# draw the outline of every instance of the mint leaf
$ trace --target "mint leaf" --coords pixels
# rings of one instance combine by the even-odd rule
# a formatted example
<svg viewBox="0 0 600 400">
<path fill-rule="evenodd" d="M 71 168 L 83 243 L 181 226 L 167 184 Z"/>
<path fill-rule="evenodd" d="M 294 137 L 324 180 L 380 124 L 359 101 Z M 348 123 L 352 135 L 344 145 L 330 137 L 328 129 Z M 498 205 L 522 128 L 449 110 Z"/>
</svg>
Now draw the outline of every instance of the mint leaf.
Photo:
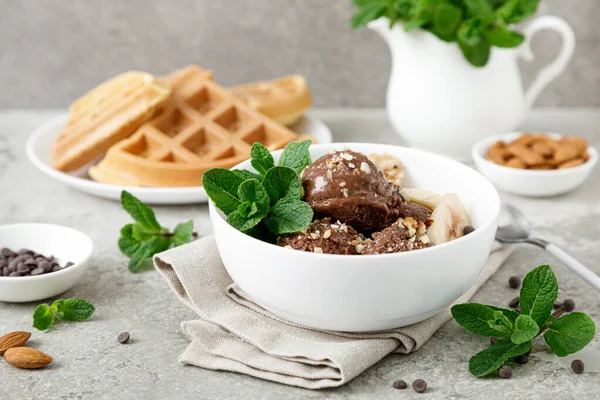
<svg viewBox="0 0 600 400">
<path fill-rule="evenodd" d="M 162 227 L 160 231 L 150 230 L 147 229 L 142 225 L 138 222 L 137 221 L 134 225 L 133 223 L 132 232 L 132 236 L 134 240 L 139 241 L 143 241 L 155 236 L 161 232 L 167 231 L 163 229 L 162 230 Z"/>
<path fill-rule="evenodd" d="M 123 207 L 132 217 L 136 221 L 142 226 L 148 230 L 156 232 L 160 232 L 161 228 L 157 221 L 153 210 L 148 206 L 126 191 L 122 191 L 121 196 L 121 203 Z"/>
<path fill-rule="evenodd" d="M 495 311 L 501 311 L 510 321 L 513 325 L 520 314 L 515 311 L 508 309 L 506 309 L 490 305 L 486 305 L 488 307 Z"/>
<path fill-rule="evenodd" d="M 350 21 L 350 26 L 354 29 L 365 25 L 369 22 L 377 19 L 385 14 L 387 7 L 388 6 L 380 4 L 374 3 L 376 4 L 369 4 L 365 5 L 360 9 L 353 14 Z"/>
<path fill-rule="evenodd" d="M 92 315 L 95 310 L 94 306 L 88 302 L 80 298 L 69 298 L 71 299 L 62 300 L 62 303 L 57 307 L 63 314 L 65 320 L 72 321 L 82 321 L 88 319 Z"/>
<path fill-rule="evenodd" d="M 171 246 L 171 238 L 162 236 L 156 236 L 140 243 L 140 245 L 132 256 L 130 261 L 128 267 L 131 272 L 137 272 L 141 266 L 144 261 L 149 258 L 156 254 L 166 250 Z"/>
<path fill-rule="evenodd" d="M 173 233 L 172 242 L 175 247 L 188 243 L 192 240 L 194 223 L 193 220 L 191 220 L 184 223 L 179 223 L 175 228 Z"/>
<path fill-rule="evenodd" d="M 235 211 L 229 215 L 227 220 L 229 224 L 238 230 L 244 232 L 254 227 L 260 223 L 264 216 L 244 217 L 239 211 Z"/>
<path fill-rule="evenodd" d="M 256 142 L 252 145 L 250 154 L 251 158 L 251 165 L 259 174 L 263 175 L 271 168 L 275 165 L 273 157 L 267 148 L 260 143 Z"/>
<path fill-rule="evenodd" d="M 304 141 L 296 142 L 292 142 L 287 145 L 282 153 L 278 163 L 279 166 L 288 167 L 295 170 L 299 175 L 305 167 L 311 164 L 311 158 L 308 150 L 311 143 L 310 139 Z"/>
<path fill-rule="evenodd" d="M 563 357 L 578 352 L 593 340 L 596 330 L 594 321 L 590 317 L 583 313 L 577 312 L 573 312 L 559 318 L 548 326 L 547 330 L 544 334 L 544 339 L 549 346 L 554 350 L 558 357 Z"/>
<path fill-rule="evenodd" d="M 488 43 L 481 37 L 479 37 L 475 40 L 469 42 L 465 41 L 465 37 L 457 36 L 457 41 L 460 48 L 463 54 L 468 61 L 473 65 L 477 67 L 482 67 L 486 65 L 489 59 L 490 53 L 490 47 Z M 460 35 L 460 29 L 459 32 Z"/>
<path fill-rule="evenodd" d="M 534 320 L 530 316 L 526 315 L 519 315 L 516 320 L 514 326 L 514 331 L 511 336 L 511 341 L 516 344 L 520 344 L 531 340 L 537 336 L 539 332 L 540 328 Z"/>
<path fill-rule="evenodd" d="M 493 20 L 494 16 L 493 9 L 488 0 L 463 0 L 468 10 L 473 15 L 478 16 L 486 20 Z"/>
<path fill-rule="evenodd" d="M 513 48 L 518 46 L 522 44 L 525 38 L 522 34 L 512 31 L 508 28 L 496 25 L 483 32 L 483 35 L 489 44 L 495 46 L 502 48 Z"/>
<path fill-rule="evenodd" d="M 236 210 L 241 203 L 238 197 L 238 188 L 244 180 L 235 173 L 229 170 L 222 168 L 213 168 L 203 173 L 202 184 L 209 197 L 220 210 L 227 215 Z"/>
<path fill-rule="evenodd" d="M 488 320 L 488 325 L 493 329 L 497 331 L 500 335 L 496 334 L 496 336 L 506 336 L 511 335 L 513 329 L 513 325 L 510 320 L 506 317 L 502 311 L 494 311 L 492 319 Z"/>
<path fill-rule="evenodd" d="M 496 336 L 500 333 L 495 329 L 491 327 L 488 321 L 494 319 L 494 310 L 489 306 L 477 303 L 455 304 L 451 309 L 451 313 L 458 324 L 473 333 L 484 336 Z"/>
<path fill-rule="evenodd" d="M 54 321 L 54 316 L 48 304 L 41 304 L 34 309 L 33 320 L 33 327 L 41 331 L 45 331 L 49 329 L 53 325 Z"/>
<path fill-rule="evenodd" d="M 133 224 L 127 224 L 120 230 L 121 236 L 118 242 L 119 249 L 126 255 L 130 258 L 136 252 L 140 245 L 139 241 L 133 238 Z"/>
<path fill-rule="evenodd" d="M 244 202 L 250 202 L 254 203 L 255 207 L 250 206 L 253 216 L 260 217 L 264 217 L 268 214 L 270 201 L 268 193 L 260 182 L 255 179 L 250 179 L 243 182 L 238 189 L 238 197 Z"/>
<path fill-rule="evenodd" d="M 61 309 L 65 301 L 61 299 L 54 301 L 50 308 L 50 311 L 53 315 L 55 322 L 57 322 L 63 319 L 64 315 L 64 313 Z"/>
<path fill-rule="evenodd" d="M 237 210 L 241 216 L 245 218 L 249 218 L 256 215 L 258 212 L 258 208 L 255 202 L 251 201 L 246 201 L 240 205 Z"/>
<path fill-rule="evenodd" d="M 261 175 L 257 174 L 254 173 L 247 170 L 230 170 L 244 181 L 248 179 L 256 179 L 259 181 L 263 180 L 262 179 Z"/>
<path fill-rule="evenodd" d="M 434 24 L 436 29 L 436 33 L 440 35 L 447 35 L 452 33 L 456 29 L 458 25 L 461 21 L 462 15 L 461 9 L 453 5 L 449 4 L 441 4 L 436 10 L 434 16 Z"/>
<path fill-rule="evenodd" d="M 276 202 L 271 209 L 265 221 L 267 228 L 274 234 L 279 235 L 297 232 L 303 230 L 311 223 L 313 216 L 313 209 L 306 203 L 298 199 L 284 198 Z"/>
<path fill-rule="evenodd" d="M 296 199 L 300 199 L 301 185 L 299 177 L 296 171 L 288 167 L 277 166 L 270 169 L 265 175 L 263 182 L 264 187 L 266 190 L 270 199 L 271 204 L 275 204 L 280 199 L 286 197 Z"/>
<path fill-rule="evenodd" d="M 481 377 L 489 374 L 499 369 L 507 360 L 524 354 L 531 350 L 531 341 L 519 344 L 515 344 L 508 338 L 499 340 L 488 348 L 478 353 L 469 360 L 469 370 L 474 376 Z"/>
<path fill-rule="evenodd" d="M 546 265 L 542 265 L 529 272 L 524 279 L 520 293 L 520 299 L 519 303 L 521 315 L 530 315 L 540 327 L 544 325 L 552 311 L 552 307 L 557 297 L 558 291 L 558 284 L 555 276 L 550 266 Z"/>
</svg>

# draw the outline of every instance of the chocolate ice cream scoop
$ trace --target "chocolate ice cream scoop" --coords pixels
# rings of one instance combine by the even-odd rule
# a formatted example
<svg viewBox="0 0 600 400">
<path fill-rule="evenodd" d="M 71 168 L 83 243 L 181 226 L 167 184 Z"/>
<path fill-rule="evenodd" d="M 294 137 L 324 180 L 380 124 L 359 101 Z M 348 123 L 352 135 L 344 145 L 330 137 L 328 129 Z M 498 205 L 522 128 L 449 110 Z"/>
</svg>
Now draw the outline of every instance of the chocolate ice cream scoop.
<svg viewBox="0 0 600 400">
<path fill-rule="evenodd" d="M 311 206 L 318 217 L 330 217 L 352 226 L 360 232 L 367 233 L 381 230 L 392 224 L 400 215 L 400 210 L 402 199 L 393 186 L 385 177 L 382 171 L 364 154 L 347 150 L 329 153 L 318 159 L 304 170 L 301 177 L 304 191 L 304 200 Z"/>
</svg>

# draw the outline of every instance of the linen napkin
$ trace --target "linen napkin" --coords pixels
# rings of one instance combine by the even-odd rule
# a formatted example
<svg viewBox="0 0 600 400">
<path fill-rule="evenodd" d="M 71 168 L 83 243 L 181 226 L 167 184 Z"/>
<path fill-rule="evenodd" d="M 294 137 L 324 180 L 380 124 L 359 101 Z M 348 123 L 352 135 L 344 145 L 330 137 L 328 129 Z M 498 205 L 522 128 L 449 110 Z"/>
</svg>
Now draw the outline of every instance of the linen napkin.
<svg viewBox="0 0 600 400">
<path fill-rule="evenodd" d="M 354 333 L 317 330 L 286 321 L 257 306 L 230 278 L 222 263 L 213 237 L 206 237 L 187 245 L 178 247 L 154 256 L 154 264 L 181 301 L 198 315 L 198 319 L 182 322 L 182 330 L 192 343 L 179 358 L 179 362 L 213 370 L 233 371 L 289 385 L 312 389 L 341 386 L 355 377 L 390 353 L 409 353 L 420 348 L 451 316 L 449 309 L 427 320 L 405 327 L 384 331 L 364 333 Z M 510 254 L 513 249 L 496 247 L 492 252 L 477 282 L 456 303 L 466 302 L 493 275 Z"/>
</svg>

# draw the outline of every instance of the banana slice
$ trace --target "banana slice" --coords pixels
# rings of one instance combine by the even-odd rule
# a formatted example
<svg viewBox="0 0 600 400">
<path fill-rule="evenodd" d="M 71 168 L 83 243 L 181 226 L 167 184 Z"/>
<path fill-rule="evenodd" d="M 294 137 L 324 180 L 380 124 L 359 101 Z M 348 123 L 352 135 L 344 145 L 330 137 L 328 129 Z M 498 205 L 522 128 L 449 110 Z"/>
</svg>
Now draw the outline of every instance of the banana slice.
<svg viewBox="0 0 600 400">
<path fill-rule="evenodd" d="M 404 188 L 399 191 L 405 200 L 414 203 L 420 204 L 433 210 L 439 205 L 442 199 L 441 195 L 426 190 L 414 188 Z"/>
<path fill-rule="evenodd" d="M 460 199 L 456 194 L 445 194 L 442 198 L 430 217 L 434 222 L 427 228 L 427 235 L 434 244 L 438 245 L 458 238 L 463 236 L 463 230 L 465 226 L 472 224 L 468 213 Z"/>
</svg>

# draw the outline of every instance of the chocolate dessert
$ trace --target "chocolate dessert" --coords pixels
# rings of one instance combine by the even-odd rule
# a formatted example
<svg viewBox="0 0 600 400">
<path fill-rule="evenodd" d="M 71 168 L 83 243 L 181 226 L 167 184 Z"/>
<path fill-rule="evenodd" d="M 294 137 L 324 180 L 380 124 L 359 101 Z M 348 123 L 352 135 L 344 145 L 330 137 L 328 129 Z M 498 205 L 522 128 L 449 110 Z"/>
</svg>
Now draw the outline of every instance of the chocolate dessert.
<svg viewBox="0 0 600 400">
<path fill-rule="evenodd" d="M 318 253 L 335 254 L 354 255 L 362 253 L 363 249 L 369 240 L 359 233 L 352 227 L 338 221 L 334 224 L 330 218 L 322 218 L 324 219 L 314 221 L 305 232 L 282 236 L 278 239 L 277 244 L 281 246 L 303 251 Z"/>
<path fill-rule="evenodd" d="M 344 150 L 325 155 L 317 160 L 305 169 L 301 175 L 304 192 L 304 200 L 310 205 L 318 217 L 327 217 L 344 222 L 359 231 L 366 234 L 384 229 L 398 219 L 401 211 L 402 199 L 392 183 L 388 181 L 381 170 L 366 155 L 348 150 Z"/>
<path fill-rule="evenodd" d="M 410 217 L 408 218 L 399 220 L 380 232 L 373 233 L 372 237 L 372 241 L 368 242 L 365 247 L 362 254 L 382 254 L 402 252 L 431 247 L 433 244 L 426 234 L 426 227 L 423 222 L 419 222 Z"/>
</svg>

